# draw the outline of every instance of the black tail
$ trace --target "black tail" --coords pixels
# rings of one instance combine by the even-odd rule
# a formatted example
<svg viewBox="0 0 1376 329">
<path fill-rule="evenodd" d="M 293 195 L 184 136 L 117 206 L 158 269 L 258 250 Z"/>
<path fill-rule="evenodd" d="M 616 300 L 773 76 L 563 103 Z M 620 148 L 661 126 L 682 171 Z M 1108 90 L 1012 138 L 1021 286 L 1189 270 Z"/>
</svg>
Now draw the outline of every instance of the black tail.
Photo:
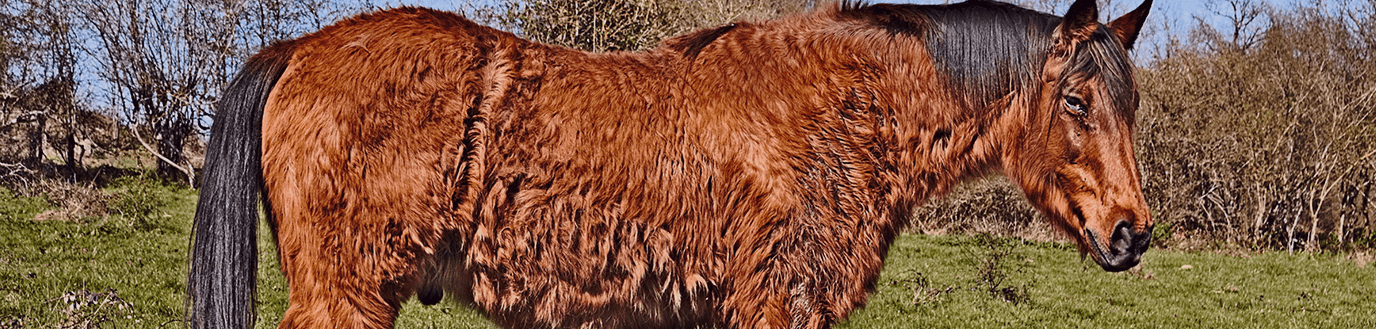
<svg viewBox="0 0 1376 329">
<path fill-rule="evenodd" d="M 195 218 L 187 291 L 187 322 L 190 328 L 251 328 L 255 318 L 257 256 L 256 235 L 258 220 L 257 203 L 263 187 L 261 165 L 261 132 L 263 112 L 270 92 L 286 68 L 293 49 L 289 44 L 278 44 L 251 58 L 223 92 L 212 126 Z"/>
</svg>

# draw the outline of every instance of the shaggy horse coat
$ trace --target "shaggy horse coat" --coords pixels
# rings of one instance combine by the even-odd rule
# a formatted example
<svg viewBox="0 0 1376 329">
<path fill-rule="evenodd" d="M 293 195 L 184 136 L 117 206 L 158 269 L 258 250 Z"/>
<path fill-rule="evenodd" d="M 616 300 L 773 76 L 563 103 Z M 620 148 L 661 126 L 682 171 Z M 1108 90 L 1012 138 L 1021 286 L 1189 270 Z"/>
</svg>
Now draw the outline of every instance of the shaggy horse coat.
<svg viewBox="0 0 1376 329">
<path fill-rule="evenodd" d="M 727 25 L 668 40 L 645 53 L 589 53 L 526 41 L 451 14 L 418 8 L 401 8 L 353 17 L 305 37 L 271 46 L 252 58 L 231 84 L 216 114 L 196 223 L 188 302 L 192 327 L 243 328 L 253 322 L 256 205 L 262 195 L 291 293 L 281 328 L 390 328 L 401 304 L 413 295 L 430 304 L 446 294 L 483 312 L 505 328 L 825 328 L 862 306 L 876 282 L 886 251 L 914 207 L 967 178 L 1002 171 L 1107 271 L 1134 266 L 1148 243 L 1151 220 L 1142 197 L 1131 141 L 1137 94 L 1127 56 L 1151 2 L 1106 26 L 1098 23 L 1094 1 L 1081 0 L 1062 18 L 983 0 L 944 6 L 844 4 L 773 21 Z"/>
</svg>

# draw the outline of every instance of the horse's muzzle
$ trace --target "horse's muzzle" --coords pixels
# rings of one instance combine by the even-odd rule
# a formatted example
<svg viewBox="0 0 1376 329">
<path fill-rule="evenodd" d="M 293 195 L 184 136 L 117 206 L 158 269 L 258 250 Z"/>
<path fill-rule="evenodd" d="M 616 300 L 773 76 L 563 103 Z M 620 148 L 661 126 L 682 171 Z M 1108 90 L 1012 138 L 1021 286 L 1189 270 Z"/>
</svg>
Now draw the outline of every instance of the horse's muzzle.
<svg viewBox="0 0 1376 329">
<path fill-rule="evenodd" d="M 1142 231 L 1134 231 L 1130 222 L 1124 219 L 1120 219 L 1115 226 L 1111 234 L 1109 246 L 1105 248 L 1100 245 L 1099 240 L 1092 230 L 1086 230 L 1092 248 L 1098 257 L 1099 263 L 1104 270 L 1111 272 L 1117 272 L 1129 269 L 1135 266 L 1140 262 L 1141 256 L 1147 249 L 1150 244 L 1152 227 L 1148 226 Z"/>
</svg>

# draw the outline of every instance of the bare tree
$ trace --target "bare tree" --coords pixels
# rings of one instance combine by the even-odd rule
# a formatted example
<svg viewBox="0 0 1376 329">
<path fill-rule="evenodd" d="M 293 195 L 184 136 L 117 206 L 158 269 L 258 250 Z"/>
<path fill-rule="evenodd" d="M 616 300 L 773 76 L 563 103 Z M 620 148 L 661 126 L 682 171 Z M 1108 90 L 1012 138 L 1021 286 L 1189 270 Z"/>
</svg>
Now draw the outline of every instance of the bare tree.
<svg viewBox="0 0 1376 329">
<path fill-rule="evenodd" d="M 0 125 L 0 129 L 7 130 L 6 135 L 21 138 L 22 151 L 16 159 L 32 167 L 44 161 L 44 148 L 50 146 L 59 150 L 69 173 L 74 171 L 80 166 L 70 148 L 74 144 L 71 136 L 76 128 L 69 119 L 82 110 L 77 103 L 75 91 L 77 85 L 75 70 L 77 62 L 71 12 L 61 4 L 51 0 L 25 0 L 4 3 L 4 12 L 0 16 L 0 24 L 5 26 L 0 63 L 5 65 L 4 79 L 0 83 L 0 110 L 5 120 Z"/>
<path fill-rule="evenodd" d="M 294 38 L 306 33 L 316 31 L 344 17 L 361 11 L 368 4 L 347 3 L 330 0 L 245 0 L 238 5 L 241 9 L 239 29 L 237 33 L 238 44 L 244 52 L 242 58 L 261 48 L 278 41 Z"/>
<path fill-rule="evenodd" d="M 40 109 L 34 96 L 33 87 L 44 79 L 38 70 L 45 66 L 41 65 L 42 34 L 34 18 L 38 9 L 28 3 L 17 1 L 5 1 L 0 19 L 0 60 L 3 70 L 0 74 L 0 115 L 4 115 L 0 127 L 10 142 L 6 144 L 6 161 L 22 162 L 31 165 L 38 163 L 42 158 L 41 150 L 42 123 L 45 113 Z"/>
<path fill-rule="evenodd" d="M 59 151 L 70 178 L 82 166 L 76 150 L 79 131 L 83 128 L 78 120 L 85 110 L 78 105 L 76 94 L 77 82 L 75 73 L 77 62 L 76 52 L 77 46 L 74 36 L 72 14 L 69 9 L 56 1 L 48 0 L 32 4 L 40 9 L 40 14 L 36 17 L 46 34 L 46 38 L 42 53 L 46 54 L 46 69 L 50 71 L 48 80 L 34 90 L 40 99 L 39 103 L 45 112 L 44 120 L 51 120 L 57 124 L 45 127 L 42 138 L 46 143 Z"/>
<path fill-rule="evenodd" d="M 95 34 L 101 46 L 91 52 L 99 61 L 101 77 L 110 84 L 109 101 L 120 112 L 141 145 L 158 159 L 158 172 L 166 177 L 181 177 L 193 186 L 195 181 L 193 164 L 184 152 L 185 144 L 196 141 L 199 119 L 208 113 L 229 73 L 231 60 L 239 55 L 234 39 L 242 8 L 238 2 L 199 0 L 119 0 L 110 2 L 93 1 L 80 4 L 84 20 Z"/>
<path fill-rule="evenodd" d="M 333 0 L 123 0 L 109 2 L 89 0 L 68 3 L 52 0 L 0 0 L 0 89 L 0 162 L 14 162 L 19 168 L 61 161 L 69 174 L 81 169 L 83 157 L 97 150 L 128 150 L 124 144 L 137 144 L 156 158 L 159 174 L 194 184 L 197 164 L 196 148 L 213 118 L 210 112 L 222 85 L 243 59 L 261 47 L 317 29 L 358 11 L 357 6 Z M 83 92 L 91 98 L 77 97 L 82 86 L 97 88 Z M 106 135 L 130 134 L 134 142 Z M 101 113 L 92 110 L 88 103 L 101 104 Z M 100 142 L 114 142 L 120 145 L 110 148 Z M 79 72 L 79 68 L 94 68 L 91 73 Z M 96 75 L 100 81 L 82 81 Z"/>
<path fill-rule="evenodd" d="M 1222 17 L 1225 21 L 1221 31 L 1207 23 L 1207 19 L 1202 16 L 1195 16 L 1198 26 L 1202 30 L 1200 34 L 1206 37 L 1201 43 L 1211 47 L 1225 47 L 1245 51 L 1255 46 L 1262 36 L 1264 31 L 1267 27 L 1267 16 L 1272 10 L 1269 4 L 1261 0 L 1207 0 L 1204 4 L 1215 16 Z"/>
</svg>

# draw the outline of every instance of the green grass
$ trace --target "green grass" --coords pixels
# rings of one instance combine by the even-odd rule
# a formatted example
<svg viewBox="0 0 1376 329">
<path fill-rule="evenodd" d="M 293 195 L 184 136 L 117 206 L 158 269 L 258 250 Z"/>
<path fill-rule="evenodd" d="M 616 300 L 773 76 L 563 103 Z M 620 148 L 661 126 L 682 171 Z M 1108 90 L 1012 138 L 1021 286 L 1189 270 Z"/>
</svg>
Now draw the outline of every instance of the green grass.
<svg viewBox="0 0 1376 329">
<path fill-rule="evenodd" d="M 191 218 L 194 205 L 194 192 L 167 188 L 157 191 L 157 197 L 168 199 L 170 205 L 152 214 L 144 223 L 153 222 L 163 225 L 135 225 L 135 221 L 116 216 L 105 218 L 87 218 L 77 222 L 55 220 L 35 221 L 29 219 L 47 207 L 36 198 L 19 198 L 6 191 L 0 194 L 0 208 L 22 210 L 0 217 L 0 326 L 20 324 L 26 329 L 78 324 L 83 321 L 106 322 L 105 327 L 154 327 L 180 317 L 184 282 L 187 218 Z M 65 293 L 83 291 L 96 294 L 114 293 L 123 303 L 113 300 L 103 306 L 97 305 L 63 311 L 73 302 L 61 299 Z"/>
<path fill-rule="evenodd" d="M 1376 325 L 1376 267 L 1362 267 L 1333 254 L 1293 255 L 1271 252 L 1244 257 L 1156 250 L 1148 252 L 1140 272 L 1106 273 L 1090 262 L 1082 260 L 1070 244 L 1038 243 L 987 237 L 902 235 L 892 247 L 886 268 L 868 307 L 856 312 L 839 328 L 991 328 L 1014 327 L 1051 328 L 1369 328 Z M 187 239 L 196 198 L 193 190 L 159 187 L 151 194 L 165 204 L 140 221 L 116 215 L 73 222 L 29 220 L 48 206 L 42 198 L 22 198 L 0 189 L 0 328 L 47 328 L 87 321 L 104 327 L 133 328 L 179 327 L 182 312 Z M 286 284 L 279 271 L 267 229 L 260 229 L 259 328 L 274 328 L 286 307 Z M 491 323 L 472 311 L 449 302 L 424 307 L 412 301 L 404 307 L 397 328 L 494 328 Z M 122 302 L 73 309 L 63 295 L 83 291 L 98 294 L 114 292 Z M 139 184 L 105 191 L 118 196 Z"/>
<path fill-rule="evenodd" d="M 1012 250 L 1003 262 L 1009 273 L 1004 285 L 1024 286 L 1028 300 L 1017 304 L 991 297 L 977 280 L 979 264 L 992 253 L 977 238 L 958 236 L 906 236 L 901 237 L 891 249 L 886 267 L 868 307 L 854 314 L 841 328 L 906 328 L 914 326 L 944 328 L 1376 328 L 1376 270 L 1332 255 L 1289 255 L 1272 252 L 1244 257 L 1152 250 L 1146 254 L 1140 272 L 1105 273 L 1090 261 L 1082 261 L 1072 245 L 1060 243 L 1034 243 L 1002 239 Z M 922 276 L 932 288 L 959 287 L 950 292 L 914 303 L 914 289 L 902 285 Z"/>
</svg>

